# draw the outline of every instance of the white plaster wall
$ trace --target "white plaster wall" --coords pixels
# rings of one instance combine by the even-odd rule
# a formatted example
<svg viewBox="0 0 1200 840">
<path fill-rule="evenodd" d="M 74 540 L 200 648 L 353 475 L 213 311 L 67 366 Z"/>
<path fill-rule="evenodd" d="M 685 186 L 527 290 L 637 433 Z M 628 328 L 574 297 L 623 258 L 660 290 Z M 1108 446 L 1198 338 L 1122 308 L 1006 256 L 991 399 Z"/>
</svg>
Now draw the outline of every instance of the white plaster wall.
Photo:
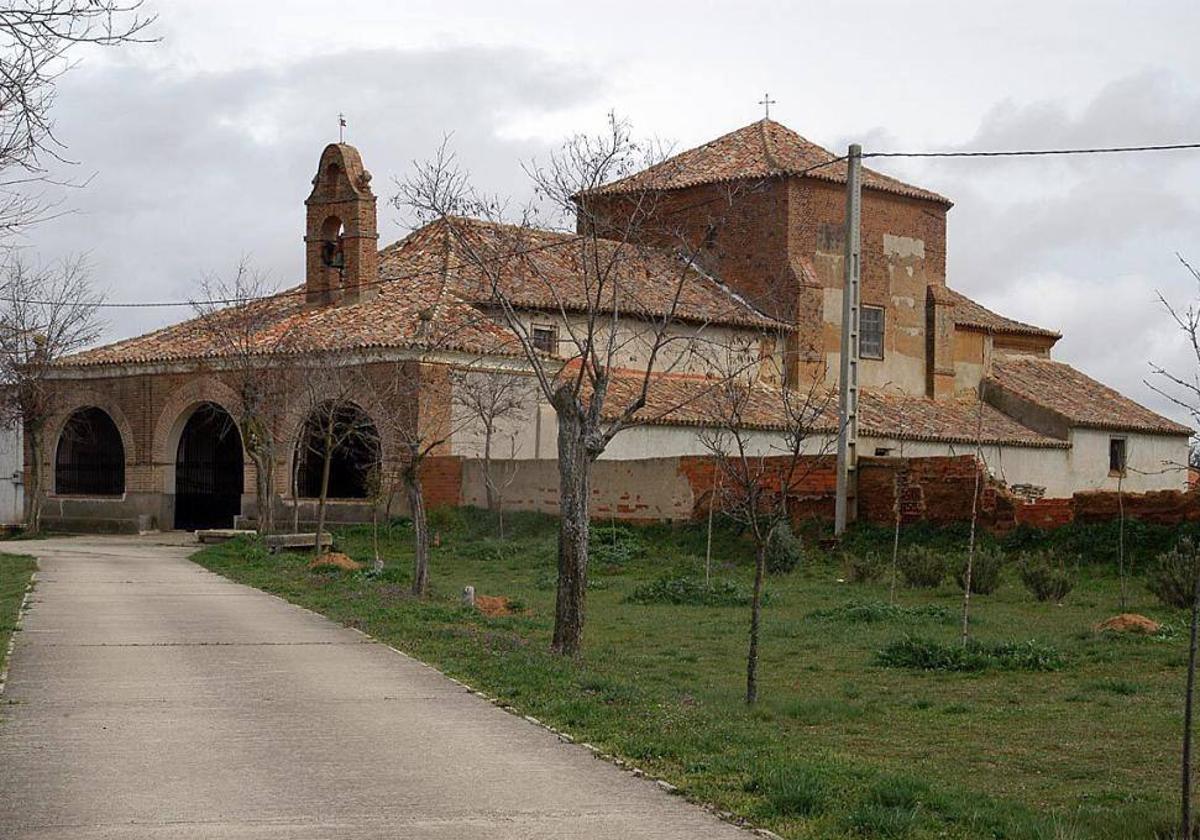
<svg viewBox="0 0 1200 840">
<path fill-rule="evenodd" d="M 992 475 L 1008 484 L 1028 484 L 1046 488 L 1045 497 L 1064 498 L 1073 494 L 1069 449 L 985 445 L 980 448 L 983 459 Z M 890 456 L 923 457 L 972 455 L 975 451 L 975 444 L 914 441 L 902 441 L 880 438 L 860 438 L 859 454 L 866 456 L 874 455 L 876 448 L 888 448 Z"/>
<path fill-rule="evenodd" d="M 600 458 L 614 460 L 630 460 L 691 455 L 705 456 L 712 453 L 704 445 L 700 429 L 688 427 L 653 426 L 643 426 L 626 429 L 617 434 Z M 769 432 L 752 432 L 747 437 L 749 455 L 787 455 L 787 447 L 780 435 Z M 821 435 L 805 441 L 804 452 L 808 454 L 832 454 L 836 449 L 836 441 L 828 435 Z"/>
<path fill-rule="evenodd" d="M 675 323 L 667 330 L 667 338 L 660 348 L 655 363 L 655 371 L 661 373 L 704 373 L 710 371 L 738 368 L 759 361 L 761 335 L 757 330 L 710 324 L 706 325 Z M 648 362 L 654 335 L 648 322 L 631 317 L 620 320 L 613 363 L 617 367 L 643 369 Z M 553 313 L 524 311 L 519 314 L 528 330 L 537 325 L 555 326 L 558 331 L 560 357 L 564 359 L 574 358 L 578 351 L 571 334 L 586 335 L 587 319 L 572 315 L 565 317 Z M 596 340 L 597 346 L 606 346 L 606 332 Z"/>
<path fill-rule="evenodd" d="M 1077 428 L 1070 432 L 1070 448 L 1042 448 L 986 445 L 981 448 L 984 461 L 992 475 L 1010 485 L 1027 484 L 1045 488 L 1045 498 L 1067 498 L 1077 491 L 1092 490 L 1116 490 L 1118 478 L 1108 472 L 1109 440 L 1113 435 L 1127 438 L 1127 471 L 1121 487 L 1127 492 L 1186 489 L 1186 470 L 1173 466 L 1187 464 L 1188 438 L 1112 432 Z M 975 445 L 968 443 L 903 442 L 892 439 L 860 438 L 859 454 L 871 456 L 878 447 L 889 448 L 889 455 L 914 457 L 973 454 Z"/>
<path fill-rule="evenodd" d="M 1109 473 L 1109 440 L 1114 437 L 1126 438 L 1127 471 L 1121 481 L 1121 489 L 1126 492 L 1143 492 L 1155 490 L 1186 490 L 1187 484 L 1188 437 L 1152 435 L 1079 428 L 1070 430 L 1071 452 L 1071 473 L 1078 490 L 1118 490 L 1118 476 Z"/>
</svg>

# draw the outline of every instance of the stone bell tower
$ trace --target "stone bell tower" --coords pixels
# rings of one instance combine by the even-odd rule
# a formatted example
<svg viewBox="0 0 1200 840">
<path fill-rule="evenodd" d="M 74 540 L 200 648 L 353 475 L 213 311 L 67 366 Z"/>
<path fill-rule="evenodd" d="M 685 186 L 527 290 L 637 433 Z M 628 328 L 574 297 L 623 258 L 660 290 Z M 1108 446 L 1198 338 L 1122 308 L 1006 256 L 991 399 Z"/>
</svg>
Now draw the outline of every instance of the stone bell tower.
<svg viewBox="0 0 1200 840">
<path fill-rule="evenodd" d="M 311 304 L 353 303 L 374 296 L 378 286 L 378 238 L 376 216 L 376 198 L 370 187 L 371 174 L 364 168 L 358 151 L 347 143 L 328 144 L 321 156 L 318 171 L 312 181 L 313 189 L 305 203 L 307 208 L 306 249 L 306 301 Z"/>
</svg>

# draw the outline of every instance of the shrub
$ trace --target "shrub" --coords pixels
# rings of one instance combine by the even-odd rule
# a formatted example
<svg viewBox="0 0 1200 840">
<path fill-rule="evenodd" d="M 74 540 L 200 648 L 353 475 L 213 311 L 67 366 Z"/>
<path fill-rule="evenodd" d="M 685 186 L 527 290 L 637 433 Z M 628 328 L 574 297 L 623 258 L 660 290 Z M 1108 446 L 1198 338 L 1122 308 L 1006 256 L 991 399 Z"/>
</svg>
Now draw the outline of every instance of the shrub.
<svg viewBox="0 0 1200 840">
<path fill-rule="evenodd" d="M 853 583 L 864 583 L 878 581 L 887 569 L 888 565 L 878 553 L 870 552 L 865 554 L 848 554 L 844 555 L 845 575 L 846 579 Z"/>
<path fill-rule="evenodd" d="M 954 623 L 959 619 L 956 611 L 946 606 L 934 604 L 906 607 L 884 602 L 850 602 L 840 606 L 814 612 L 809 614 L 809 619 L 826 620 L 840 620 L 852 623 L 874 623 L 886 621 L 908 621 L 933 620 L 945 623 Z"/>
<path fill-rule="evenodd" d="M 752 594 L 749 589 L 727 580 L 714 581 L 708 586 L 703 581 L 684 577 L 673 578 L 664 577 L 637 587 L 628 597 L 629 602 L 642 605 L 660 604 L 710 606 L 742 606 L 751 604 Z M 766 592 L 762 601 L 767 602 Z"/>
<path fill-rule="evenodd" d="M 600 566 L 619 567 L 644 556 L 647 550 L 642 536 L 637 530 L 624 526 L 615 526 L 596 524 L 589 531 L 589 562 Z"/>
<path fill-rule="evenodd" d="M 875 655 L 877 664 L 888 667 L 955 672 L 975 672 L 989 670 L 1013 670 L 1046 671 L 1057 670 L 1064 665 L 1063 657 L 1055 647 L 1032 640 L 1025 642 L 998 642 L 988 643 L 970 640 L 965 644 L 941 642 L 924 638 L 907 637 L 890 644 Z"/>
<path fill-rule="evenodd" d="M 998 589 L 1001 581 L 1001 571 L 1003 563 L 1003 555 L 1000 550 L 992 547 L 976 547 L 971 565 L 971 594 L 990 595 Z M 956 579 L 960 588 L 966 588 L 967 557 L 963 557 L 956 573 Z"/>
<path fill-rule="evenodd" d="M 899 566 L 901 574 L 907 585 L 911 587 L 934 588 L 939 587 L 947 572 L 947 563 L 943 555 L 923 546 L 912 546 L 905 549 L 899 557 Z"/>
<path fill-rule="evenodd" d="M 1061 602 L 1073 588 L 1074 584 L 1073 576 L 1068 570 L 1061 559 L 1057 559 L 1055 555 L 1047 551 L 1023 553 L 1018 564 L 1018 573 L 1024 585 L 1038 601 L 1048 601 Z"/>
<path fill-rule="evenodd" d="M 766 567 L 768 572 L 772 574 L 784 574 L 792 571 L 803 561 L 803 548 L 802 541 L 793 532 L 789 522 L 785 519 L 776 524 L 769 535 L 766 547 Z"/>
<path fill-rule="evenodd" d="M 1179 540 L 1175 547 L 1160 554 L 1151 565 L 1146 576 L 1146 583 L 1151 592 L 1165 605 L 1182 609 L 1190 607 L 1193 601 L 1196 575 L 1200 572 L 1198 568 L 1196 544 L 1188 537 Z"/>
</svg>

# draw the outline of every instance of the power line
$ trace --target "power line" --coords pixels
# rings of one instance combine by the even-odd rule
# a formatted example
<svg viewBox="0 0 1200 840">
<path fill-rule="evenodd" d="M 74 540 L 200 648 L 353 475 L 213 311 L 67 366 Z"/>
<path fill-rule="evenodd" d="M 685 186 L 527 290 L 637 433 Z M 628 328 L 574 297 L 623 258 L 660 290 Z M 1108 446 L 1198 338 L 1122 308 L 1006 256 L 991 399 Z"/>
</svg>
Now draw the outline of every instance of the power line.
<svg viewBox="0 0 1200 840">
<path fill-rule="evenodd" d="M 861 158 L 978 158 L 1025 157 L 1136 153 L 1200 149 L 1200 143 L 1179 143 L 1129 146 L 1043 149 L 909 152 L 899 151 L 862 152 Z M 205 300 L 171 301 L 103 302 L 92 304 L 96 309 L 132 309 L 246 305 L 254 302 L 300 296 L 308 293 L 303 287 L 265 295 Z M 368 281 L 359 285 L 366 287 L 441 274 L 450 268 L 437 268 Z M 843 155 L 799 170 L 790 170 L 779 173 L 797 177 L 847 161 L 847 156 Z M 575 238 L 568 238 L 558 242 L 547 243 L 505 256 L 514 257 L 573 244 Z M 672 214 L 699 207 L 722 199 L 718 197 L 666 211 Z M 58 305 L 57 301 L 26 299 L 8 299 L 15 303 L 30 305 Z M 467 262 L 454 268 L 471 267 Z"/>
<path fill-rule="evenodd" d="M 898 152 L 863 152 L 862 158 L 898 158 L 1017 157 L 1052 156 L 1146 152 L 1200 149 L 1200 143 L 1171 144 L 1107 147 L 1045 149 L 1037 150 L 962 151 Z"/>
</svg>

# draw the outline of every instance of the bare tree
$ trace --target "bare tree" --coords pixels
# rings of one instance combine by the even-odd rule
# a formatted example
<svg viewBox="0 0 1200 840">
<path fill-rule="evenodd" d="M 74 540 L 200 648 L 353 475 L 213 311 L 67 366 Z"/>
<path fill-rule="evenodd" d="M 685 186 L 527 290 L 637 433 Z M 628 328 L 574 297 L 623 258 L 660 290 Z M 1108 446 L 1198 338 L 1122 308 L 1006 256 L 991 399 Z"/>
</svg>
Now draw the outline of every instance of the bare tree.
<svg viewBox="0 0 1200 840">
<path fill-rule="evenodd" d="M 55 204 L 29 189 L 51 182 L 45 166 L 47 159 L 64 163 L 64 146 L 55 135 L 52 114 L 58 81 L 73 63 L 80 45 L 110 47 L 152 40 L 148 31 L 156 17 L 141 13 L 142 0 L 12 0 L 0 6 L 0 236 L 47 217 Z"/>
<path fill-rule="evenodd" d="M 678 251 L 667 270 L 661 249 L 645 245 L 669 236 L 657 212 L 660 195 L 649 189 L 627 196 L 623 218 L 604 217 L 587 198 L 591 191 L 661 160 L 661 152 L 633 141 L 627 124 L 611 117 L 607 132 L 598 137 L 576 136 L 544 165 L 527 167 L 537 199 L 560 221 L 573 220 L 574 233 L 550 241 L 533 223 L 537 208 L 528 207 L 511 220 L 505 218 L 505 203 L 478 194 L 445 145 L 404 184 L 393 201 L 423 221 L 441 221 L 461 264 L 451 268 L 481 288 L 499 320 L 511 331 L 557 419 L 557 455 L 559 482 L 558 578 L 552 651 L 572 657 L 581 652 L 587 580 L 591 467 L 616 434 L 636 423 L 657 373 L 667 366 L 665 348 L 685 338 L 675 329 L 680 298 L 688 284 L 698 282 L 694 245 L 682 234 L 674 238 Z M 557 327 L 565 333 L 549 351 L 539 348 L 527 315 L 531 296 L 556 314 Z M 542 270 L 536 257 L 553 247 L 557 264 L 568 266 L 574 278 L 563 287 Z M 652 273 L 657 305 L 648 307 L 638 300 Z M 614 388 L 620 367 L 634 387 Z M 492 223 L 484 230 L 466 218 L 474 216 Z M 532 295 L 520 295 L 516 289 L 533 287 Z"/>
<path fill-rule="evenodd" d="M 192 301 L 198 316 L 196 325 L 214 347 L 221 348 L 223 353 L 221 370 L 239 396 L 240 404 L 235 420 L 245 449 L 255 467 L 259 534 L 275 532 L 274 500 L 276 496 L 274 468 L 278 454 L 274 431 L 282 421 L 294 379 L 289 353 L 294 345 L 294 331 L 278 317 L 280 308 L 298 305 L 291 299 L 270 297 L 266 279 L 243 260 L 238 265 L 231 280 L 210 275 L 201 281 L 202 298 Z"/>
<path fill-rule="evenodd" d="M 758 696 L 758 653 L 760 636 L 762 597 L 768 546 L 790 514 L 789 506 L 795 492 L 829 452 L 833 439 L 828 433 L 833 395 L 818 377 L 796 387 L 778 384 L 779 377 L 764 376 L 764 370 L 780 363 L 775 355 L 756 365 L 747 365 L 744 357 L 730 353 L 724 376 L 715 382 L 709 394 L 693 403 L 691 409 L 702 411 L 704 427 L 699 438 L 713 458 L 721 488 L 721 512 L 744 527 L 755 545 L 755 565 L 746 671 L 746 704 L 754 704 Z M 775 346 L 784 346 L 783 335 Z"/>
<path fill-rule="evenodd" d="M 984 402 L 980 396 L 977 406 L 977 419 L 974 442 L 974 477 L 967 559 L 964 571 L 963 590 L 963 602 L 961 614 L 961 639 L 964 646 L 969 642 L 970 599 L 973 582 L 974 562 L 977 545 L 977 535 L 981 482 L 986 465 L 982 450 L 982 438 L 984 411 Z"/>
<path fill-rule="evenodd" d="M 495 371 L 477 371 L 463 370 L 455 375 L 453 401 L 473 422 L 478 422 L 482 436 L 482 463 L 487 509 L 494 514 L 500 515 L 501 480 L 494 474 L 492 461 L 497 435 L 502 433 L 502 426 L 522 423 L 528 416 L 530 404 L 536 395 L 535 389 L 527 377 Z"/>
<path fill-rule="evenodd" d="M 1181 764 L 1181 812 L 1180 837 L 1189 840 L 1193 837 L 1191 803 L 1193 721 L 1195 686 L 1198 646 L 1198 632 L 1200 632 L 1200 556 L 1193 553 L 1191 565 L 1193 587 L 1189 634 L 1189 653 L 1185 693 Z"/>
<path fill-rule="evenodd" d="M 22 427 L 30 456 L 30 483 L 27 502 L 27 531 L 35 534 L 39 532 L 45 491 L 44 464 L 47 458 L 46 425 L 56 410 L 59 393 L 50 379 L 56 361 L 93 343 L 101 332 L 98 310 L 103 298 L 94 291 L 85 260 L 77 258 L 46 266 L 28 264 L 18 253 L 10 259 L 0 287 L 0 381 L 3 385 L 0 407 L 7 425 Z"/>
<path fill-rule="evenodd" d="M 411 591 L 414 596 L 422 597 L 428 594 L 430 538 L 422 473 L 426 460 L 449 440 L 455 429 L 450 410 L 449 373 L 444 366 L 419 366 L 412 362 L 393 364 L 377 390 L 381 403 L 390 407 L 382 419 L 384 436 L 396 443 L 400 450 L 395 473 L 407 499 L 413 526 L 414 537 Z"/>
<path fill-rule="evenodd" d="M 1184 307 L 1171 304 L 1160 291 L 1157 298 L 1186 341 L 1191 354 L 1187 371 L 1172 371 L 1151 362 L 1151 370 L 1157 381 L 1146 381 L 1146 385 L 1177 407 L 1187 411 L 1194 423 L 1200 425 L 1200 302 L 1195 298 Z M 1181 807 L 1180 838 L 1191 838 L 1193 829 L 1191 803 L 1193 716 L 1197 661 L 1198 629 L 1200 622 L 1200 556 L 1192 555 L 1192 572 L 1194 584 L 1190 628 L 1190 643 L 1184 700 L 1183 740 L 1181 762 Z M 1200 272 L 1181 255 L 1177 258 L 1200 290 Z M 1122 503 L 1121 515 L 1122 523 L 1121 546 L 1122 600 L 1124 604 L 1124 512 Z M 1188 469 L 1188 464 L 1174 465 L 1177 469 Z M 1189 463 L 1193 454 L 1189 451 Z"/>
<path fill-rule="evenodd" d="M 380 445 L 379 432 L 371 419 L 355 401 L 362 394 L 360 379 L 332 357 L 312 353 L 297 370 L 298 392 L 306 416 L 295 455 L 296 461 L 319 458 L 320 474 L 317 488 L 316 555 L 324 553 L 323 538 L 325 531 L 331 475 L 335 457 L 343 456 L 348 452 L 373 453 L 362 458 L 363 463 L 350 464 L 365 477 L 377 461 L 376 454 Z M 298 464 L 293 473 L 294 492 L 298 495 L 306 488 L 300 488 Z"/>
</svg>

